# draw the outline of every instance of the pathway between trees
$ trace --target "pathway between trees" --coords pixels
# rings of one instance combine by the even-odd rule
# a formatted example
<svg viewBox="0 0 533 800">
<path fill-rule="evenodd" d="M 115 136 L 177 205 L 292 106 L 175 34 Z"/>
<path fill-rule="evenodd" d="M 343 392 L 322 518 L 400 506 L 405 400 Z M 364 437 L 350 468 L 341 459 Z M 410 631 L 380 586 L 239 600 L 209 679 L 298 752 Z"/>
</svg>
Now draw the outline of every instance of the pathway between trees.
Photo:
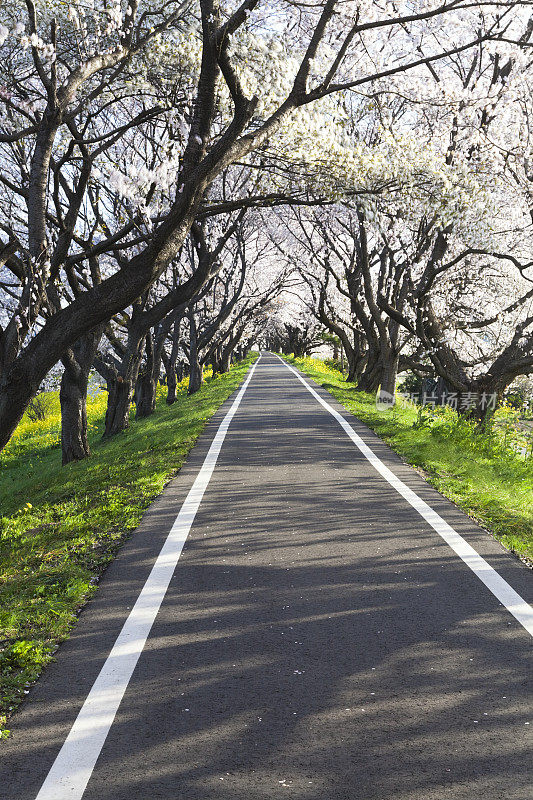
<svg viewBox="0 0 533 800">
<path fill-rule="evenodd" d="M 0 797 L 12 800 L 228 800 L 259 800 L 282 797 L 304 800 L 503 800 L 526 800 L 531 797 L 533 713 L 530 684 L 533 581 L 530 572 L 428 485 L 320 388 L 315 392 L 351 425 L 360 446 L 289 368 L 273 355 L 263 355 L 244 389 L 218 412 L 180 473 L 148 511 L 140 527 L 107 572 L 97 596 L 84 611 L 74 632 L 14 720 L 12 739 L 1 746 Z M 180 550 L 197 507 L 197 513 L 180 557 Z"/>
</svg>

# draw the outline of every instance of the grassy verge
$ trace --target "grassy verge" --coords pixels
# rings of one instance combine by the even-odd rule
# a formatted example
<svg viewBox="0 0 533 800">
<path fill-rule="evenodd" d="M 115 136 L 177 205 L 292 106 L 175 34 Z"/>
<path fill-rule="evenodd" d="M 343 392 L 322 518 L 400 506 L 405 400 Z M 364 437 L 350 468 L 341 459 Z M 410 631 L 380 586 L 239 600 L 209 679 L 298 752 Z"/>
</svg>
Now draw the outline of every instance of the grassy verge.
<svg viewBox="0 0 533 800">
<path fill-rule="evenodd" d="M 394 410 L 380 411 L 376 408 L 374 396 L 356 390 L 345 381 L 341 373 L 318 359 L 308 358 L 288 358 L 289 361 L 327 390 L 346 408 L 371 428 L 410 464 L 422 470 L 430 483 L 488 529 L 506 547 L 531 564 L 533 560 L 533 458 L 521 456 L 513 446 L 515 430 L 508 423 L 509 414 L 504 408 L 497 417 L 490 433 L 482 434 L 475 431 L 473 424 L 460 417 L 451 409 L 419 409 L 399 400 Z"/>
<path fill-rule="evenodd" d="M 98 391 L 88 402 L 88 411 L 92 456 L 84 461 L 61 467 L 59 393 L 48 393 L 42 400 L 45 412 L 44 420 L 32 421 L 26 414 L 0 462 L 0 699 L 0 739 L 7 736 L 7 718 L 75 623 L 77 613 L 94 591 L 98 578 L 125 538 L 138 524 L 144 510 L 179 469 L 206 422 L 242 381 L 247 370 L 257 356 L 251 355 L 248 359 L 234 366 L 228 374 L 208 380 L 194 397 L 186 396 L 186 387 L 182 386 L 177 402 L 169 408 L 164 401 L 164 388 L 160 387 L 156 412 L 149 418 L 132 423 L 126 432 L 110 440 L 101 440 L 107 393 Z"/>
</svg>

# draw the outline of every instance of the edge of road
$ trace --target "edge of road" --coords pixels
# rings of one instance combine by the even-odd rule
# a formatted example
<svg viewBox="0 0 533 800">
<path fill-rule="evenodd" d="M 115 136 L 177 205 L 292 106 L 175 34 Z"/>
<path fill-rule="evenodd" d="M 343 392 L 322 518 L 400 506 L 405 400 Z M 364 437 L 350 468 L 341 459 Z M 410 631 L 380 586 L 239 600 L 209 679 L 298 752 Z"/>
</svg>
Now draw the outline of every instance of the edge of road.
<svg viewBox="0 0 533 800">
<path fill-rule="evenodd" d="M 287 369 L 295 374 L 304 385 L 308 384 L 324 404 L 330 406 L 335 414 L 343 418 L 346 424 L 352 428 L 356 436 L 395 477 L 400 483 L 404 484 L 409 492 L 417 496 L 436 515 L 474 550 L 476 555 L 485 561 L 530 606 L 529 612 L 533 613 L 533 585 L 531 568 L 507 549 L 484 528 L 471 518 L 463 510 L 435 488 L 419 473 L 370 428 L 347 409 L 326 389 L 296 367 L 289 363 L 276 353 L 279 360 Z M 354 440 L 354 452 L 358 453 L 358 457 L 367 458 L 360 450 L 358 445 Z M 339 436 L 346 436 L 350 434 L 339 424 Z M 529 620 L 528 632 L 533 636 L 533 621 Z M 388 481 L 391 486 L 402 495 L 401 491 Z M 388 480 L 384 476 L 380 475 L 379 480 Z M 426 523 L 433 527 L 432 523 L 425 519 Z M 420 514 L 420 510 L 413 506 Z M 449 543 L 442 541 L 449 547 Z"/>
<path fill-rule="evenodd" d="M 62 797 L 81 800 L 145 645 L 167 591 L 187 539 L 214 471 L 229 428 L 261 359 L 260 355 L 247 374 L 236 396 L 219 425 L 194 481 L 167 534 L 148 576 L 102 666 L 37 795 L 37 800 L 58 800 Z"/>
<path fill-rule="evenodd" d="M 189 492 L 207 455 L 219 428 L 251 372 L 260 360 L 260 355 L 245 375 L 242 382 L 219 407 L 207 422 L 175 476 L 169 480 L 161 492 L 145 510 L 138 526 L 125 541 L 100 578 L 98 591 L 83 607 L 68 639 L 61 642 L 55 657 L 46 667 L 30 689 L 25 700 L 12 715 L 12 734 L 0 743 L 0 753 L 5 764 L 9 759 L 9 772 L 14 773 L 27 767 L 26 745 L 38 745 L 51 767 L 57 754 L 120 632 L 149 575 L 181 507 Z M 49 714 L 45 705 L 53 702 L 61 709 L 54 717 L 55 732 L 51 739 L 39 734 Z M 0 779 L 0 800 L 14 800 L 11 794 L 4 796 Z M 83 675 L 79 675 L 75 667 L 81 660 L 84 664 Z M 68 701 L 63 703 L 66 683 L 69 688 Z M 1 775 L 6 779 L 10 773 Z M 39 738 L 35 739 L 36 730 Z"/>
</svg>

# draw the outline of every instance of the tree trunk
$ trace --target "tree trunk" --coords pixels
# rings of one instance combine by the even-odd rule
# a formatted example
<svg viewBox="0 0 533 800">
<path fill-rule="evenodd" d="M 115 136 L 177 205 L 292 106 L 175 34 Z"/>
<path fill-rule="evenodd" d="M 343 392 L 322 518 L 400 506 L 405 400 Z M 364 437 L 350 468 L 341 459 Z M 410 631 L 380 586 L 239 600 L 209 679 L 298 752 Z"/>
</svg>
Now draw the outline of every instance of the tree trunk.
<svg viewBox="0 0 533 800">
<path fill-rule="evenodd" d="M 228 373 L 230 371 L 232 351 L 225 351 L 222 356 L 220 363 L 220 374 Z"/>
<path fill-rule="evenodd" d="M 166 403 L 171 406 L 177 399 L 176 393 L 177 385 L 177 377 L 175 369 L 171 369 L 167 374 L 167 392 Z"/>
<path fill-rule="evenodd" d="M 7 375 L 5 380 L 0 380 L 0 449 L 2 449 L 9 441 L 13 433 L 20 421 L 29 403 L 37 392 L 38 388 L 38 384 L 30 385 L 26 374 L 16 375 L 12 372 Z"/>
<path fill-rule="evenodd" d="M 382 368 L 381 380 L 378 399 L 380 403 L 392 406 L 395 404 L 395 394 L 396 380 L 399 356 L 391 354 L 382 355 L 383 370 Z"/>
<path fill-rule="evenodd" d="M 484 430 L 494 410 L 500 406 L 503 401 L 505 391 L 513 380 L 497 380 L 491 375 L 484 375 L 470 383 L 466 391 L 457 393 L 457 409 L 459 413 L 476 422 L 479 429 Z"/>
<path fill-rule="evenodd" d="M 347 373 L 346 382 L 351 383 L 356 383 L 358 379 L 358 375 L 359 369 L 358 371 L 359 364 L 357 359 L 353 358 L 347 358 L 348 364 L 348 371 Z"/>
<path fill-rule="evenodd" d="M 188 392 L 189 395 L 193 394 L 199 390 L 203 382 L 203 371 L 202 366 L 197 359 L 191 362 L 190 367 L 189 385 Z"/>
<path fill-rule="evenodd" d="M 108 401 L 105 422 L 104 437 L 112 436 L 128 428 L 129 424 L 130 408 L 133 396 L 133 392 L 136 385 L 139 368 L 143 354 L 144 338 L 139 338 L 130 332 L 127 350 L 124 355 L 119 373 L 108 379 Z"/>
<path fill-rule="evenodd" d="M 362 338 L 358 333 L 354 332 L 353 341 L 349 347 L 344 346 L 347 366 L 347 373 L 346 382 L 353 383 L 358 386 L 364 369 L 368 361 L 367 354 L 363 352 L 363 343 Z"/>
<path fill-rule="evenodd" d="M 129 426 L 129 415 L 133 391 L 131 381 L 122 379 L 119 375 L 116 379 L 108 383 L 108 401 L 105 420 L 105 426 L 104 437 L 112 436 L 128 428 Z"/>
<path fill-rule="evenodd" d="M 182 380 L 183 374 L 182 363 L 181 366 L 181 373 L 179 376 L 176 367 L 180 346 L 181 316 L 174 324 L 172 334 L 172 347 L 170 357 L 165 357 L 164 362 L 167 384 L 167 392 L 166 403 L 171 406 L 177 399 L 176 391 L 178 382 Z"/>
<path fill-rule="evenodd" d="M 189 314 L 190 332 L 190 338 L 189 361 L 190 367 L 188 395 L 193 394 L 199 390 L 203 381 L 203 370 L 199 360 L 197 336 L 197 329 L 193 313 Z"/>
<path fill-rule="evenodd" d="M 155 412 L 157 379 L 159 377 L 160 365 L 160 359 L 157 359 L 157 376 L 156 373 L 156 361 L 154 354 L 153 338 L 150 331 L 146 338 L 146 363 L 144 367 L 140 372 L 136 387 L 136 420 L 148 416 Z"/>
<path fill-rule="evenodd" d="M 216 347 L 212 353 L 211 359 L 211 363 L 214 375 L 221 372 L 221 347 Z"/>
<path fill-rule="evenodd" d="M 157 384 L 150 370 L 143 370 L 141 373 L 137 382 L 136 393 L 136 419 L 144 418 L 150 415 L 155 411 L 156 401 L 156 394 Z"/>
<path fill-rule="evenodd" d="M 177 399 L 177 385 L 184 379 L 184 365 L 182 361 L 176 364 L 176 360 L 171 357 L 165 365 L 166 371 L 167 393 L 166 403 L 171 406 Z"/>
<path fill-rule="evenodd" d="M 73 461 L 82 460 L 90 455 L 90 450 L 87 434 L 87 390 L 89 374 L 103 333 L 103 325 L 99 327 L 82 337 L 66 355 L 63 360 L 64 368 L 60 389 L 61 425 L 62 464 L 65 465 Z"/>
<path fill-rule="evenodd" d="M 237 341 L 240 339 L 240 335 L 238 336 L 233 336 L 227 344 L 221 351 L 219 355 L 219 372 L 222 374 L 228 373 L 230 370 L 232 358 Z"/>
<path fill-rule="evenodd" d="M 376 357 L 374 353 L 369 353 L 367 363 L 361 375 L 357 384 L 357 390 L 368 392 L 373 394 L 376 393 L 382 381 L 382 362 L 380 358 Z"/>
<path fill-rule="evenodd" d="M 62 464 L 65 465 L 73 461 L 82 460 L 90 455 L 90 449 L 87 437 L 87 380 L 78 380 L 71 375 L 69 370 L 65 370 L 62 377 L 60 389 L 61 427 Z"/>
</svg>

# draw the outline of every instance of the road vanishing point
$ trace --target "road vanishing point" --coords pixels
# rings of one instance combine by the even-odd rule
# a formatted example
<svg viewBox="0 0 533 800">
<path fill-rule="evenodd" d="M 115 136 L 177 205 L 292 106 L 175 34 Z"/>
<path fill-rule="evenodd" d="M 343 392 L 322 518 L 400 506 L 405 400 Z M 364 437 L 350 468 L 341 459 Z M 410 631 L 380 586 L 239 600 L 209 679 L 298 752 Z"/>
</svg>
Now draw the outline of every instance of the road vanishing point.
<svg viewBox="0 0 533 800">
<path fill-rule="evenodd" d="M 531 656 L 533 629 L 532 572 L 435 490 L 332 397 L 274 355 L 263 353 L 244 383 L 211 420 L 179 474 L 145 513 L 142 523 L 104 575 L 98 593 L 81 614 L 77 626 L 13 720 L 13 735 L 0 749 L 0 797 L 4 800 L 255 800 L 531 800 L 533 792 Z"/>
</svg>

